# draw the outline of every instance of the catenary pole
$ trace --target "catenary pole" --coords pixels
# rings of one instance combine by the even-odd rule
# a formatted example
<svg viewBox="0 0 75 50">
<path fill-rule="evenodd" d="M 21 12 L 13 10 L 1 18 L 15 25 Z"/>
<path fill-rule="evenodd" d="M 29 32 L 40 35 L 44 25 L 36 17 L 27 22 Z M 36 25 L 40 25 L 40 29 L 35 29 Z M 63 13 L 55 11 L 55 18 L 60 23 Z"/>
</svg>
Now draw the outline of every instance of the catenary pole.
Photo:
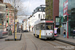
<svg viewBox="0 0 75 50">
<path fill-rule="evenodd" d="M 15 15 L 16 17 L 15 12 L 15 7 L 16 3 L 15 5 L 15 0 L 14 1 L 14 40 L 16 40 L 15 35 Z"/>
</svg>

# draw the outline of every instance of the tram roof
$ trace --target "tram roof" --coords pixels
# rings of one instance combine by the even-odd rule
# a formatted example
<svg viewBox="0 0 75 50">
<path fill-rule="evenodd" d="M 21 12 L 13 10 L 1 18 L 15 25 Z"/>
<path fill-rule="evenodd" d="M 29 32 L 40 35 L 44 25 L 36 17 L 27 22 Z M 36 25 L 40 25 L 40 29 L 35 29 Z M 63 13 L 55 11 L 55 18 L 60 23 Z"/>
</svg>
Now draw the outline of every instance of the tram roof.
<svg viewBox="0 0 75 50">
<path fill-rule="evenodd" d="M 36 21 L 34 25 L 40 24 L 43 23 L 54 23 L 54 21 L 50 20 L 40 19 Z"/>
</svg>

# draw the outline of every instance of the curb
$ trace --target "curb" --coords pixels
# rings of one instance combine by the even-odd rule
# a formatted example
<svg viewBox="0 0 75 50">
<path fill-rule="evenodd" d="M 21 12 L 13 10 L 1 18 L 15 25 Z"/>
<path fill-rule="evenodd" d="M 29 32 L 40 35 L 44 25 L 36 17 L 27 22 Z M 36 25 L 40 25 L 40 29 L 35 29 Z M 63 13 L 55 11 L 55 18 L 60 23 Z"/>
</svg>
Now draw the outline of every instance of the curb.
<svg viewBox="0 0 75 50">
<path fill-rule="evenodd" d="M 20 41 L 22 38 L 22 34 L 20 34 L 20 37 L 16 39 L 5 39 L 5 41 Z"/>
<path fill-rule="evenodd" d="M 64 42 L 65 43 L 75 46 L 75 43 L 63 40 L 59 39 L 55 39 L 58 41 Z"/>
</svg>

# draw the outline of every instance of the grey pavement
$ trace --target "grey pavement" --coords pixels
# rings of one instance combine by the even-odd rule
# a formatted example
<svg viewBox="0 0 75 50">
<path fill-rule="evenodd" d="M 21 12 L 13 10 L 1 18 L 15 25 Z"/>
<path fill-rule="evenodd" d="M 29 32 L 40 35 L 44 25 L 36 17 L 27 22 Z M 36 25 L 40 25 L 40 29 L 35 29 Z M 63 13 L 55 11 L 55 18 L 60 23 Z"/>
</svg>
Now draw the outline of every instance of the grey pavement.
<svg viewBox="0 0 75 50">
<path fill-rule="evenodd" d="M 54 48 L 54 46 L 50 44 L 45 41 L 35 37 L 32 32 L 28 32 L 30 33 L 24 33 L 25 41 L 25 50 L 60 50 L 62 49 Z M 49 42 L 50 42 L 50 41 L 49 40 Z"/>
<path fill-rule="evenodd" d="M 12 35 L 8 35 L 8 37 L 4 39 L 14 39 L 14 33 Z M 16 39 L 20 39 L 20 37 L 21 33 L 16 33 L 15 36 L 18 38 Z"/>
<path fill-rule="evenodd" d="M 0 50 L 23 50 L 24 44 L 25 43 L 23 39 L 24 39 L 22 35 L 22 39 L 19 41 L 5 41 L 5 39 L 13 39 L 14 38 L 14 34 L 10 36 L 7 35 L 3 37 L 5 38 L 0 39 Z M 17 33 L 17 38 L 20 38 L 21 33 Z"/>
<path fill-rule="evenodd" d="M 68 44 L 57 41 L 53 41 L 49 40 L 45 41 L 38 38 L 34 37 L 32 32 L 25 32 L 23 33 L 22 34 L 22 39 L 19 41 L 5 41 L 5 39 L 13 39 L 14 38 L 14 34 L 10 36 L 6 35 L 6 36 L 3 37 L 5 38 L 0 39 L 0 50 L 61 50 L 61 48 L 54 48 L 55 46 L 59 47 L 57 46 L 64 46 L 62 45 L 63 43 L 65 47 L 66 46 L 68 45 L 69 46 Z M 17 33 L 17 38 L 20 38 L 21 33 Z M 63 36 L 59 36 L 58 38 L 67 40 L 66 39 L 68 38 L 63 38 Z M 72 39 L 71 38 L 71 40 L 72 40 Z M 74 40 L 74 39 L 73 38 L 73 40 Z M 64 48 L 64 50 L 65 50 L 65 49 Z"/>
<path fill-rule="evenodd" d="M 62 35 L 58 35 L 60 36 L 56 38 L 57 40 L 62 41 L 67 43 L 71 43 L 71 44 L 75 45 L 75 38 L 73 39 L 72 37 L 66 38 L 68 37 L 64 38 Z"/>
</svg>

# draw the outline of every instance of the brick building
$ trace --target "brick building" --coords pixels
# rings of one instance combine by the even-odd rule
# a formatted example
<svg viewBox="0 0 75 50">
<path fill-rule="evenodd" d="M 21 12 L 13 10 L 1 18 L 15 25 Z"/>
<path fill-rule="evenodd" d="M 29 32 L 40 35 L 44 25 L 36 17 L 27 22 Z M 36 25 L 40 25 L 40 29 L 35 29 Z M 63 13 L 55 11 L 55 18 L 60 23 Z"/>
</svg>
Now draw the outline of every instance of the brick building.
<svg viewBox="0 0 75 50">
<path fill-rule="evenodd" d="M 57 20 L 59 20 L 55 18 L 59 16 L 59 0 L 46 0 L 46 18 L 54 21 L 55 22 L 55 26 L 60 24 L 55 21 Z"/>
<path fill-rule="evenodd" d="M 11 25 L 11 29 L 13 33 L 14 31 L 14 7 L 9 3 L 5 3 L 6 5 L 6 20 L 7 24 L 6 22 L 6 27 L 9 25 Z M 16 9 L 16 13 L 17 15 L 17 11 Z M 17 19 L 17 16 L 16 17 Z"/>
</svg>

